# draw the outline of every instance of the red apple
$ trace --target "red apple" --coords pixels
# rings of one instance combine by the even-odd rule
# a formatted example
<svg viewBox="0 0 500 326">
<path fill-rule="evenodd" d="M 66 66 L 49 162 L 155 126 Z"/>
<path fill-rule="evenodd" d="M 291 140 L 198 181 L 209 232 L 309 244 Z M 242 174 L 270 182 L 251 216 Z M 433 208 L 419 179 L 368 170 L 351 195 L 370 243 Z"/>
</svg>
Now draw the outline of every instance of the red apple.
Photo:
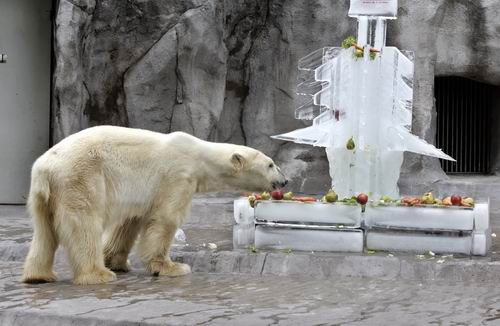
<svg viewBox="0 0 500 326">
<path fill-rule="evenodd" d="M 276 190 L 272 192 L 271 191 L 271 195 L 274 200 L 281 200 L 283 199 L 283 195 L 284 195 L 282 191 L 280 190 Z"/>
<path fill-rule="evenodd" d="M 360 193 L 357 197 L 356 199 L 359 204 L 364 205 L 368 202 L 368 196 L 366 194 L 362 193 Z"/>
<path fill-rule="evenodd" d="M 455 206 L 461 205 L 462 198 L 460 196 L 456 195 L 452 195 L 451 197 L 451 201 L 452 205 L 457 205 Z"/>
</svg>

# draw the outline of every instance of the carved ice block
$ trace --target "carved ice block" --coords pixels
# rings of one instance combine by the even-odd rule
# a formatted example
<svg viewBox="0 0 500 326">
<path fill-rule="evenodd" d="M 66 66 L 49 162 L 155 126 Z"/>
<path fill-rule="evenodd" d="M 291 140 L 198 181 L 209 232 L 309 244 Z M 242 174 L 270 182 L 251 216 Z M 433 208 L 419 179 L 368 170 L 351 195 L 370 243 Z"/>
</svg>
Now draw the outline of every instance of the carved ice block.
<svg viewBox="0 0 500 326">
<path fill-rule="evenodd" d="M 257 203 L 255 207 L 255 217 L 258 219 L 279 222 L 319 223 L 326 224 L 334 224 L 343 225 L 351 227 L 359 227 L 361 220 L 361 208 L 355 204 L 355 206 L 340 204 L 334 204 L 317 202 L 313 203 L 306 203 L 286 201 L 263 201 Z"/>
<path fill-rule="evenodd" d="M 251 207 L 247 198 L 245 197 L 243 198 L 239 198 L 234 201 L 234 212 L 233 210 L 235 222 L 238 224 L 248 224 L 253 223 L 254 219 L 254 208 Z"/>
<path fill-rule="evenodd" d="M 482 202 L 476 203 L 476 204 L 474 208 L 474 227 L 475 231 L 484 231 L 490 228 L 489 213 L 489 200 L 486 202 Z"/>
<path fill-rule="evenodd" d="M 370 228 L 393 228 L 429 230 L 445 230 L 472 231 L 474 228 L 474 210 L 470 209 L 450 207 L 448 208 L 426 207 L 383 206 L 371 206 L 366 209 L 365 216 L 365 225 Z"/>
<path fill-rule="evenodd" d="M 342 231 L 324 230 L 298 229 L 292 229 L 261 226 L 257 225 L 255 232 L 255 244 L 257 248 L 266 249 L 289 249 L 301 251 L 324 251 L 347 252 L 363 252 L 363 230 L 357 230 Z"/>
<path fill-rule="evenodd" d="M 479 232 L 474 232 L 472 235 L 472 254 L 475 255 L 486 256 L 491 247 L 491 229 L 487 229 L 487 230 Z"/>
<path fill-rule="evenodd" d="M 367 230 L 366 243 L 367 248 L 373 250 L 400 251 L 422 253 L 429 251 L 437 253 L 459 253 L 469 255 L 471 254 L 473 240 L 471 235 L 458 236 L 448 235 L 450 236 L 405 232 L 394 232 L 371 230 Z"/>
<path fill-rule="evenodd" d="M 245 249 L 250 245 L 254 245 L 255 231 L 255 226 L 252 222 L 251 224 L 238 224 L 233 226 L 233 249 Z"/>
</svg>

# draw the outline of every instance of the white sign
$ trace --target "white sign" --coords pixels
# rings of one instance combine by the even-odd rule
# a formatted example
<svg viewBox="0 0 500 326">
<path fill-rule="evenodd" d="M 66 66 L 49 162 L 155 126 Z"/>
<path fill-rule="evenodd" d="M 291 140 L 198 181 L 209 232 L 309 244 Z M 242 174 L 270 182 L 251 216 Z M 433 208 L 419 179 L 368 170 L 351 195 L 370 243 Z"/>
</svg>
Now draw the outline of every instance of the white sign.
<svg viewBox="0 0 500 326">
<path fill-rule="evenodd" d="M 351 0 L 348 15 L 352 17 L 355 16 L 378 16 L 394 18 L 397 16 L 397 9 L 398 7 L 397 0 Z"/>
</svg>

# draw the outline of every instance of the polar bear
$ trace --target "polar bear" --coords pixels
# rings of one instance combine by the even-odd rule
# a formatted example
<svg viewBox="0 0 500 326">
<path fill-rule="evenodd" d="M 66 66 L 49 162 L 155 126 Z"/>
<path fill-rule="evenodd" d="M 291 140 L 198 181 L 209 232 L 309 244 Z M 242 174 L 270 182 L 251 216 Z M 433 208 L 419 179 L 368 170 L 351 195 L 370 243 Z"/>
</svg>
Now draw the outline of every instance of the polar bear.
<svg viewBox="0 0 500 326">
<path fill-rule="evenodd" d="M 28 283 L 51 282 L 56 280 L 53 269 L 54 254 L 59 244 L 66 248 L 74 275 L 74 283 L 82 285 L 103 283 L 116 279 L 114 271 L 129 271 L 127 257 L 139 234 L 138 252 L 148 272 L 154 275 L 180 276 L 191 272 L 188 265 L 170 261 L 169 250 L 176 230 L 186 219 L 189 214 L 193 194 L 199 192 L 236 190 L 251 191 L 269 190 L 285 186 L 288 181 L 271 159 L 255 149 L 231 144 L 207 142 L 181 132 L 163 134 L 144 130 L 111 126 L 100 126 L 87 129 L 72 135 L 61 141 L 36 160 L 32 168 L 28 208 L 33 219 L 34 235 L 24 267 L 22 281 Z"/>
</svg>

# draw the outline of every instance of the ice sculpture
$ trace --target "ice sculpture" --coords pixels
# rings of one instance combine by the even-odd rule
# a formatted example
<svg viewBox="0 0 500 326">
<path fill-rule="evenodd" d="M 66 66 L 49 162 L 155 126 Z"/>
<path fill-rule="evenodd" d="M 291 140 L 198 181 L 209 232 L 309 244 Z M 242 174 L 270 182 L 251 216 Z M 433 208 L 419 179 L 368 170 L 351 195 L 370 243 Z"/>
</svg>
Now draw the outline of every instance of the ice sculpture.
<svg viewBox="0 0 500 326">
<path fill-rule="evenodd" d="M 348 16 L 358 18 L 358 32 L 355 44 L 344 44 L 346 48 L 340 47 L 326 47 L 313 52 L 300 60 L 298 65 L 299 71 L 298 95 L 302 101 L 296 112 L 296 119 L 313 120 L 312 126 L 275 136 L 273 138 L 317 146 L 325 147 L 330 166 L 330 174 L 333 186 L 341 197 L 349 197 L 361 192 L 370 193 L 376 198 L 382 195 L 387 195 L 396 198 L 400 195 L 397 184 L 403 159 L 403 151 L 407 151 L 454 161 L 451 157 L 411 133 L 413 87 L 413 53 L 385 45 L 387 19 L 396 19 L 397 0 L 377 1 L 352 0 Z"/>
</svg>

